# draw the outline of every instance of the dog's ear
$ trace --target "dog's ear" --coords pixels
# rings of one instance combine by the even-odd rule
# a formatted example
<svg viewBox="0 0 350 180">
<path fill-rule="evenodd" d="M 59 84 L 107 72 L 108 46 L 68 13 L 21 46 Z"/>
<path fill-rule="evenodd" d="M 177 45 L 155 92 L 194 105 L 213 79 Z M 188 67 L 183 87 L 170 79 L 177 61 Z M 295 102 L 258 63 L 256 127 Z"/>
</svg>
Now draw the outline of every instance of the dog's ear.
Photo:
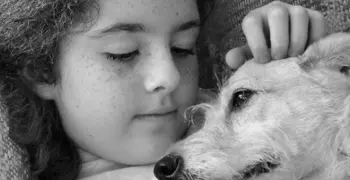
<svg viewBox="0 0 350 180">
<path fill-rule="evenodd" d="M 310 71 L 316 68 L 324 68 L 331 69 L 345 75 L 350 78 L 350 34 L 343 32 L 339 33 L 332 34 L 322 39 L 308 47 L 304 54 L 299 58 L 301 60 L 299 64 L 301 68 L 306 71 Z M 339 126 L 339 131 L 337 135 L 335 148 L 337 148 L 337 151 L 340 158 L 350 160 L 350 93 L 343 102 L 341 109 L 341 115 L 338 120 Z"/>
<path fill-rule="evenodd" d="M 350 34 L 343 32 L 341 33 L 332 34 L 322 39 L 308 47 L 304 54 L 299 58 L 301 59 L 300 66 L 306 71 L 320 66 L 330 68 L 336 70 L 345 75 L 350 76 Z"/>
</svg>

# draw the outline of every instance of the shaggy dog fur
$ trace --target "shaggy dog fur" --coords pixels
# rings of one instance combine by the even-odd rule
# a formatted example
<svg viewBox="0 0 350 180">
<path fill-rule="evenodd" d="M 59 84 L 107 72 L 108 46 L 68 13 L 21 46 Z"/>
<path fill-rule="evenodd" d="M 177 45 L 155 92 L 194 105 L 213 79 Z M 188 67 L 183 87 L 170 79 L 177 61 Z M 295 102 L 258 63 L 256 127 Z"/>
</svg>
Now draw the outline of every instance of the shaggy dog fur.
<svg viewBox="0 0 350 180">
<path fill-rule="evenodd" d="M 205 123 L 200 130 L 174 146 L 170 151 L 171 155 L 181 157 L 183 161 L 175 175 L 171 175 L 173 179 L 230 180 L 339 180 L 350 179 L 350 76 L 350 34 L 338 33 L 329 36 L 310 46 L 301 57 L 276 61 L 266 64 L 258 64 L 251 61 L 244 64 L 227 82 L 221 89 L 219 96 L 212 103 L 199 105 L 194 108 L 204 110 L 205 116 Z"/>
</svg>

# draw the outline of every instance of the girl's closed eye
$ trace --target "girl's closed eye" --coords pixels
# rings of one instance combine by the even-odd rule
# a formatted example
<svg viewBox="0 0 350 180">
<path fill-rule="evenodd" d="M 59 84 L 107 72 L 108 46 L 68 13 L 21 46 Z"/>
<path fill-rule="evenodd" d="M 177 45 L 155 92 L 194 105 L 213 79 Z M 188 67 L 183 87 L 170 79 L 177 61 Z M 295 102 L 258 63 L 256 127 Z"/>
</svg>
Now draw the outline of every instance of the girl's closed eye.
<svg viewBox="0 0 350 180">
<path fill-rule="evenodd" d="M 181 58 L 185 58 L 189 56 L 194 55 L 195 53 L 194 49 L 187 49 L 175 47 L 171 48 L 171 51 L 174 57 Z"/>
<path fill-rule="evenodd" d="M 111 53 L 104 53 L 107 58 L 108 59 L 112 60 L 116 60 L 120 62 L 125 63 L 132 61 L 140 54 L 139 51 L 140 50 L 135 50 L 130 52 L 117 54 Z"/>
<path fill-rule="evenodd" d="M 125 63 L 135 60 L 136 57 L 140 54 L 139 50 L 134 50 L 136 51 L 133 51 L 125 53 L 118 53 L 120 54 L 112 53 L 104 53 L 107 59 L 115 61 L 116 60 L 120 62 Z M 171 50 L 172 53 L 175 58 L 185 58 L 189 56 L 194 55 L 195 53 L 194 49 L 187 49 L 175 47 L 171 48 Z"/>
</svg>

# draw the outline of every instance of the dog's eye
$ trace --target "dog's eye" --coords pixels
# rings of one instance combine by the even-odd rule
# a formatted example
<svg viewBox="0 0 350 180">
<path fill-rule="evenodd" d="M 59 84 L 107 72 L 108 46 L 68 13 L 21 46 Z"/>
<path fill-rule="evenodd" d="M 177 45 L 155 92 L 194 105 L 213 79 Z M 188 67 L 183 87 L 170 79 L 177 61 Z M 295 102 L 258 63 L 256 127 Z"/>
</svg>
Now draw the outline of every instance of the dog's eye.
<svg viewBox="0 0 350 180">
<path fill-rule="evenodd" d="M 232 97 L 231 104 L 231 111 L 236 111 L 242 108 L 244 108 L 243 107 L 255 93 L 255 91 L 248 89 L 242 89 L 235 92 Z"/>
<path fill-rule="evenodd" d="M 349 76 L 350 72 L 350 67 L 348 66 L 343 66 L 340 68 L 340 72 L 344 74 L 345 75 Z"/>
</svg>

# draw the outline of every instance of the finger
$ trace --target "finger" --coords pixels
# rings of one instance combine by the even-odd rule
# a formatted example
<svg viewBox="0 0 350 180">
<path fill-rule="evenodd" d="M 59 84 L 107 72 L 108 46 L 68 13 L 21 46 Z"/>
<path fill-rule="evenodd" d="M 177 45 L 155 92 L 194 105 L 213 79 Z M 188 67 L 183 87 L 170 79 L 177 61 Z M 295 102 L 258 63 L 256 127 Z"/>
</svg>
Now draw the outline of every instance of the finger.
<svg viewBox="0 0 350 180">
<path fill-rule="evenodd" d="M 288 9 L 282 6 L 278 6 L 276 5 L 271 7 L 267 13 L 267 20 L 269 28 L 270 33 L 271 49 L 271 58 L 274 60 L 281 59 L 286 57 L 288 53 L 289 43 L 289 14 Z"/>
<path fill-rule="evenodd" d="M 309 15 L 307 11 L 304 7 L 300 6 L 293 6 L 289 8 L 290 18 L 290 28 L 291 32 L 288 54 L 289 57 L 294 57 L 303 53 L 306 47 L 307 42 L 309 33 L 308 26 L 309 28 Z"/>
<path fill-rule="evenodd" d="M 233 69 L 237 69 L 247 61 L 252 56 L 248 46 L 243 46 L 241 47 L 235 48 L 228 51 L 225 57 L 226 62 L 229 67 Z"/>
<path fill-rule="evenodd" d="M 309 18 L 310 16 L 309 30 L 309 34 L 308 45 L 312 44 L 313 42 L 317 41 L 326 35 L 327 31 L 326 30 L 326 24 L 324 16 L 319 12 L 312 10 L 308 10 Z"/>
<path fill-rule="evenodd" d="M 266 63 L 270 61 L 270 56 L 267 45 L 263 30 L 263 20 L 261 15 L 247 15 L 244 19 L 242 23 L 242 25 L 243 31 L 246 37 L 248 45 L 250 49 L 255 61 L 261 63 Z"/>
<path fill-rule="evenodd" d="M 242 65 L 243 65 L 246 59 L 245 58 L 243 50 L 239 47 L 240 48 L 235 48 L 228 51 L 225 57 L 226 62 L 229 67 L 233 69 L 237 69 Z"/>
</svg>

